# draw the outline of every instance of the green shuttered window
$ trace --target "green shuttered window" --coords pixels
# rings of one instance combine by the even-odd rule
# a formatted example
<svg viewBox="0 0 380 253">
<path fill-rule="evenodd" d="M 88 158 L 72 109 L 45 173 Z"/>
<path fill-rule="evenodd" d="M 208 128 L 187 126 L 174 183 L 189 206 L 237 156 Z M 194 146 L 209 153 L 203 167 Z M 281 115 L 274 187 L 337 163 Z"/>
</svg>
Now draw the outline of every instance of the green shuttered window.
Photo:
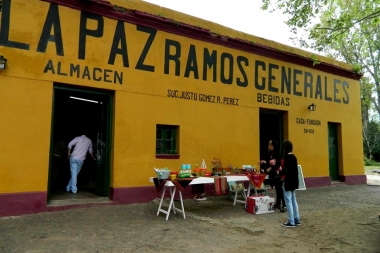
<svg viewBox="0 0 380 253">
<path fill-rule="evenodd" d="M 168 125 L 157 125 L 156 130 L 156 154 L 178 154 L 177 144 L 178 132 L 178 126 Z"/>
</svg>

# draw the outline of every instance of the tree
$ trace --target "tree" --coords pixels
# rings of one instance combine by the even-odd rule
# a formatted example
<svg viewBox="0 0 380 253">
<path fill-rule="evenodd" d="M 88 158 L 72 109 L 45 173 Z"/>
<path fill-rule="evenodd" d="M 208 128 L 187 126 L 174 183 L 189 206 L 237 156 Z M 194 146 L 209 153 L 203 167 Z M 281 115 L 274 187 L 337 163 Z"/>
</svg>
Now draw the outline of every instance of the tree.
<svg viewBox="0 0 380 253">
<path fill-rule="evenodd" d="M 365 156 L 370 159 L 373 159 L 373 153 L 380 148 L 380 126 L 378 122 L 374 121 L 370 121 L 367 129 L 363 128 L 363 140 L 364 146 Z"/>
<path fill-rule="evenodd" d="M 361 82 L 362 86 L 362 105 L 367 111 L 362 113 L 367 114 L 369 109 L 374 108 L 380 116 L 380 28 L 379 24 L 380 6 L 380 0 L 275 0 L 262 0 L 264 9 L 272 7 L 283 10 L 286 14 L 290 15 L 287 23 L 296 34 L 298 29 L 303 29 L 311 42 L 306 42 L 303 35 L 296 37 L 296 41 L 303 47 L 310 47 L 327 55 L 333 58 L 344 61 L 352 65 L 353 70 L 359 73 L 363 72 L 366 79 Z M 364 128 L 369 117 L 364 117 Z M 368 104 L 368 100 L 372 102 L 373 107 Z"/>
<path fill-rule="evenodd" d="M 379 59 L 380 55 L 380 31 L 379 27 L 366 24 L 368 22 L 363 22 L 355 29 L 353 28 L 343 34 L 335 37 L 334 41 L 330 42 L 329 47 L 324 49 L 324 52 L 329 56 L 336 59 L 345 61 L 347 63 L 351 64 L 356 71 L 360 72 L 364 71 L 364 76 L 361 81 L 361 89 L 362 105 L 368 110 L 374 108 L 380 116 L 380 63 Z M 318 45 L 323 45 L 324 41 L 323 34 L 319 34 L 320 37 L 316 39 L 315 44 Z"/>
<path fill-rule="evenodd" d="M 329 27 L 329 20 L 337 19 L 337 12 L 350 12 L 352 5 L 352 1 L 335 1 L 335 4 L 321 14 L 321 21 L 311 29 L 309 37 L 314 39 L 314 45 L 317 50 L 321 50 L 336 59 L 344 61 L 352 65 L 354 70 L 358 72 L 364 72 L 366 78 L 362 80 L 362 101 L 366 99 L 365 107 L 370 110 L 368 102 L 371 101 L 375 110 L 380 115 L 380 54 L 380 29 L 375 19 L 371 20 L 363 20 L 350 28 L 335 34 L 331 35 L 328 29 L 322 30 L 318 28 L 323 27 Z M 331 39 L 327 44 L 326 38 L 330 36 Z M 363 126 L 366 127 L 365 123 Z"/>
<path fill-rule="evenodd" d="M 369 112 L 371 108 L 372 100 L 371 100 L 373 92 L 373 86 L 371 82 L 369 82 L 369 79 L 365 77 L 364 76 L 361 80 L 361 94 L 362 122 L 363 128 L 367 129 L 369 120 Z"/>
<path fill-rule="evenodd" d="M 362 108 L 363 140 L 365 155 L 372 160 L 374 152 L 380 152 L 380 147 L 378 143 L 380 139 L 379 123 L 373 120 L 369 121 L 369 111 L 374 108 L 380 116 L 380 18 L 380 0 L 262 0 L 263 4 L 263 9 L 282 9 L 284 14 L 289 15 L 289 19 L 286 23 L 297 36 L 294 41 L 302 47 L 306 48 L 310 47 L 331 57 L 345 62 L 351 64 L 353 70 L 359 73 L 364 73 L 360 83 L 361 87 L 361 102 Z M 306 32 L 307 39 L 303 36 L 296 33 L 300 30 Z"/>
<path fill-rule="evenodd" d="M 313 40 L 317 38 L 321 39 L 319 35 L 324 33 L 324 40 L 322 45 L 328 47 L 331 41 L 333 41 L 338 36 L 346 32 L 360 24 L 365 22 L 371 26 L 377 26 L 380 22 L 380 0 L 262 0 L 263 4 L 261 9 L 272 11 L 278 9 L 283 11 L 283 13 L 289 17 L 286 23 L 296 35 L 299 29 L 309 32 L 309 39 Z M 314 29 L 315 32 L 311 32 L 314 22 L 318 20 L 323 13 L 330 13 L 330 15 L 326 15 L 324 25 L 318 22 Z M 304 38 L 296 38 L 302 47 L 308 47 L 310 46 Z"/>
</svg>

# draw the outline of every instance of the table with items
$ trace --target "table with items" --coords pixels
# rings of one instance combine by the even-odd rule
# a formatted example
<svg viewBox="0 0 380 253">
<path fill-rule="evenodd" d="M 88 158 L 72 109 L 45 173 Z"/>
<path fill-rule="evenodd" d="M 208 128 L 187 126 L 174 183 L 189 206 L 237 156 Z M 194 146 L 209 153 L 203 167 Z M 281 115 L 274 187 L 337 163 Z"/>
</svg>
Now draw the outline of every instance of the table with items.
<svg viewBox="0 0 380 253">
<path fill-rule="evenodd" d="M 247 193 L 246 195 L 244 190 L 244 200 L 236 200 L 237 195 L 239 191 L 235 191 L 235 200 L 245 204 L 246 205 L 247 198 L 250 195 L 251 185 L 258 186 L 262 184 L 265 179 L 265 175 L 258 176 L 247 174 L 248 175 L 243 174 L 241 175 L 228 175 L 224 176 L 204 177 L 176 178 L 174 180 L 170 179 L 165 179 L 153 178 L 157 192 L 162 192 L 158 209 L 157 214 L 158 215 L 162 213 L 166 214 L 166 219 L 167 221 L 172 210 L 174 214 L 177 212 L 182 213 L 184 220 L 186 218 L 183 200 L 182 193 L 188 185 L 205 184 L 215 184 L 216 193 L 223 191 L 226 183 L 231 182 L 242 183 L 246 181 L 251 181 L 248 185 Z M 167 210 L 163 209 L 162 205 L 165 197 L 166 190 L 169 190 L 170 196 L 170 200 L 169 205 Z M 179 195 L 180 209 L 175 206 L 174 198 L 176 193 Z"/>
</svg>

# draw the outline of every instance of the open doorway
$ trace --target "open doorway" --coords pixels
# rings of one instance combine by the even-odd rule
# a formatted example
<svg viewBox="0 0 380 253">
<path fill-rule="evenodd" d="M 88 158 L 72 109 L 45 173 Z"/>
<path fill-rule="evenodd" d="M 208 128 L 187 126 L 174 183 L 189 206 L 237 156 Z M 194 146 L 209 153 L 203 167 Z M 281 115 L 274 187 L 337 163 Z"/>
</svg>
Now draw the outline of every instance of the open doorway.
<svg viewBox="0 0 380 253">
<path fill-rule="evenodd" d="M 55 85 L 54 88 L 53 108 L 50 162 L 48 193 L 48 202 L 56 200 L 85 199 L 94 199 L 102 197 L 109 197 L 110 179 L 111 119 L 111 113 L 112 93 L 100 90 L 72 88 L 67 86 Z M 68 143 L 74 138 L 84 134 L 92 140 L 93 152 L 97 160 L 90 159 L 89 153 L 77 178 L 78 193 L 74 194 L 66 192 L 66 187 L 70 179 L 70 166 L 68 156 Z"/>
<path fill-rule="evenodd" d="M 329 172 L 331 180 L 332 181 L 338 181 L 339 179 L 339 132 L 338 130 L 340 125 L 336 123 L 334 123 L 328 122 L 328 141 L 329 161 Z"/>
<path fill-rule="evenodd" d="M 261 109 L 259 114 L 260 130 L 260 160 L 265 160 L 268 156 L 268 144 L 270 140 L 274 140 L 278 142 L 280 147 L 281 148 L 283 139 L 284 141 L 284 112 L 280 111 L 269 110 L 265 110 Z"/>
</svg>

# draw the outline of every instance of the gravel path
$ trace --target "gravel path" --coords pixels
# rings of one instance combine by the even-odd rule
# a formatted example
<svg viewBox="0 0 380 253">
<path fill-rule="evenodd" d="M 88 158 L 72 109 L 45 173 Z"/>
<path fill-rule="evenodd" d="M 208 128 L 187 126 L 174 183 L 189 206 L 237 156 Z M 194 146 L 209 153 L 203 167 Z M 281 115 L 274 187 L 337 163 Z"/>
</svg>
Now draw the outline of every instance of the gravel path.
<svg viewBox="0 0 380 253">
<path fill-rule="evenodd" d="M 340 184 L 335 186 L 308 189 L 304 191 L 297 191 L 297 198 L 299 205 L 302 225 L 295 228 L 281 228 L 280 223 L 286 220 L 287 214 L 278 212 L 268 214 L 254 215 L 246 212 L 242 204 L 232 205 L 232 200 L 222 197 L 208 197 L 208 200 L 200 203 L 190 199 L 185 200 L 186 221 L 179 214 L 171 215 L 167 222 L 163 214 L 156 216 L 158 204 L 157 199 L 151 203 L 110 206 L 98 206 L 15 217 L 0 218 L 0 253 L 28 253 L 67 252 L 74 253 L 113 252 L 121 253 L 128 252 L 274 252 L 380 252 L 380 223 L 378 213 L 380 213 L 380 185 L 358 185 L 348 186 Z M 271 190 L 269 194 L 273 196 L 275 191 Z"/>
</svg>

